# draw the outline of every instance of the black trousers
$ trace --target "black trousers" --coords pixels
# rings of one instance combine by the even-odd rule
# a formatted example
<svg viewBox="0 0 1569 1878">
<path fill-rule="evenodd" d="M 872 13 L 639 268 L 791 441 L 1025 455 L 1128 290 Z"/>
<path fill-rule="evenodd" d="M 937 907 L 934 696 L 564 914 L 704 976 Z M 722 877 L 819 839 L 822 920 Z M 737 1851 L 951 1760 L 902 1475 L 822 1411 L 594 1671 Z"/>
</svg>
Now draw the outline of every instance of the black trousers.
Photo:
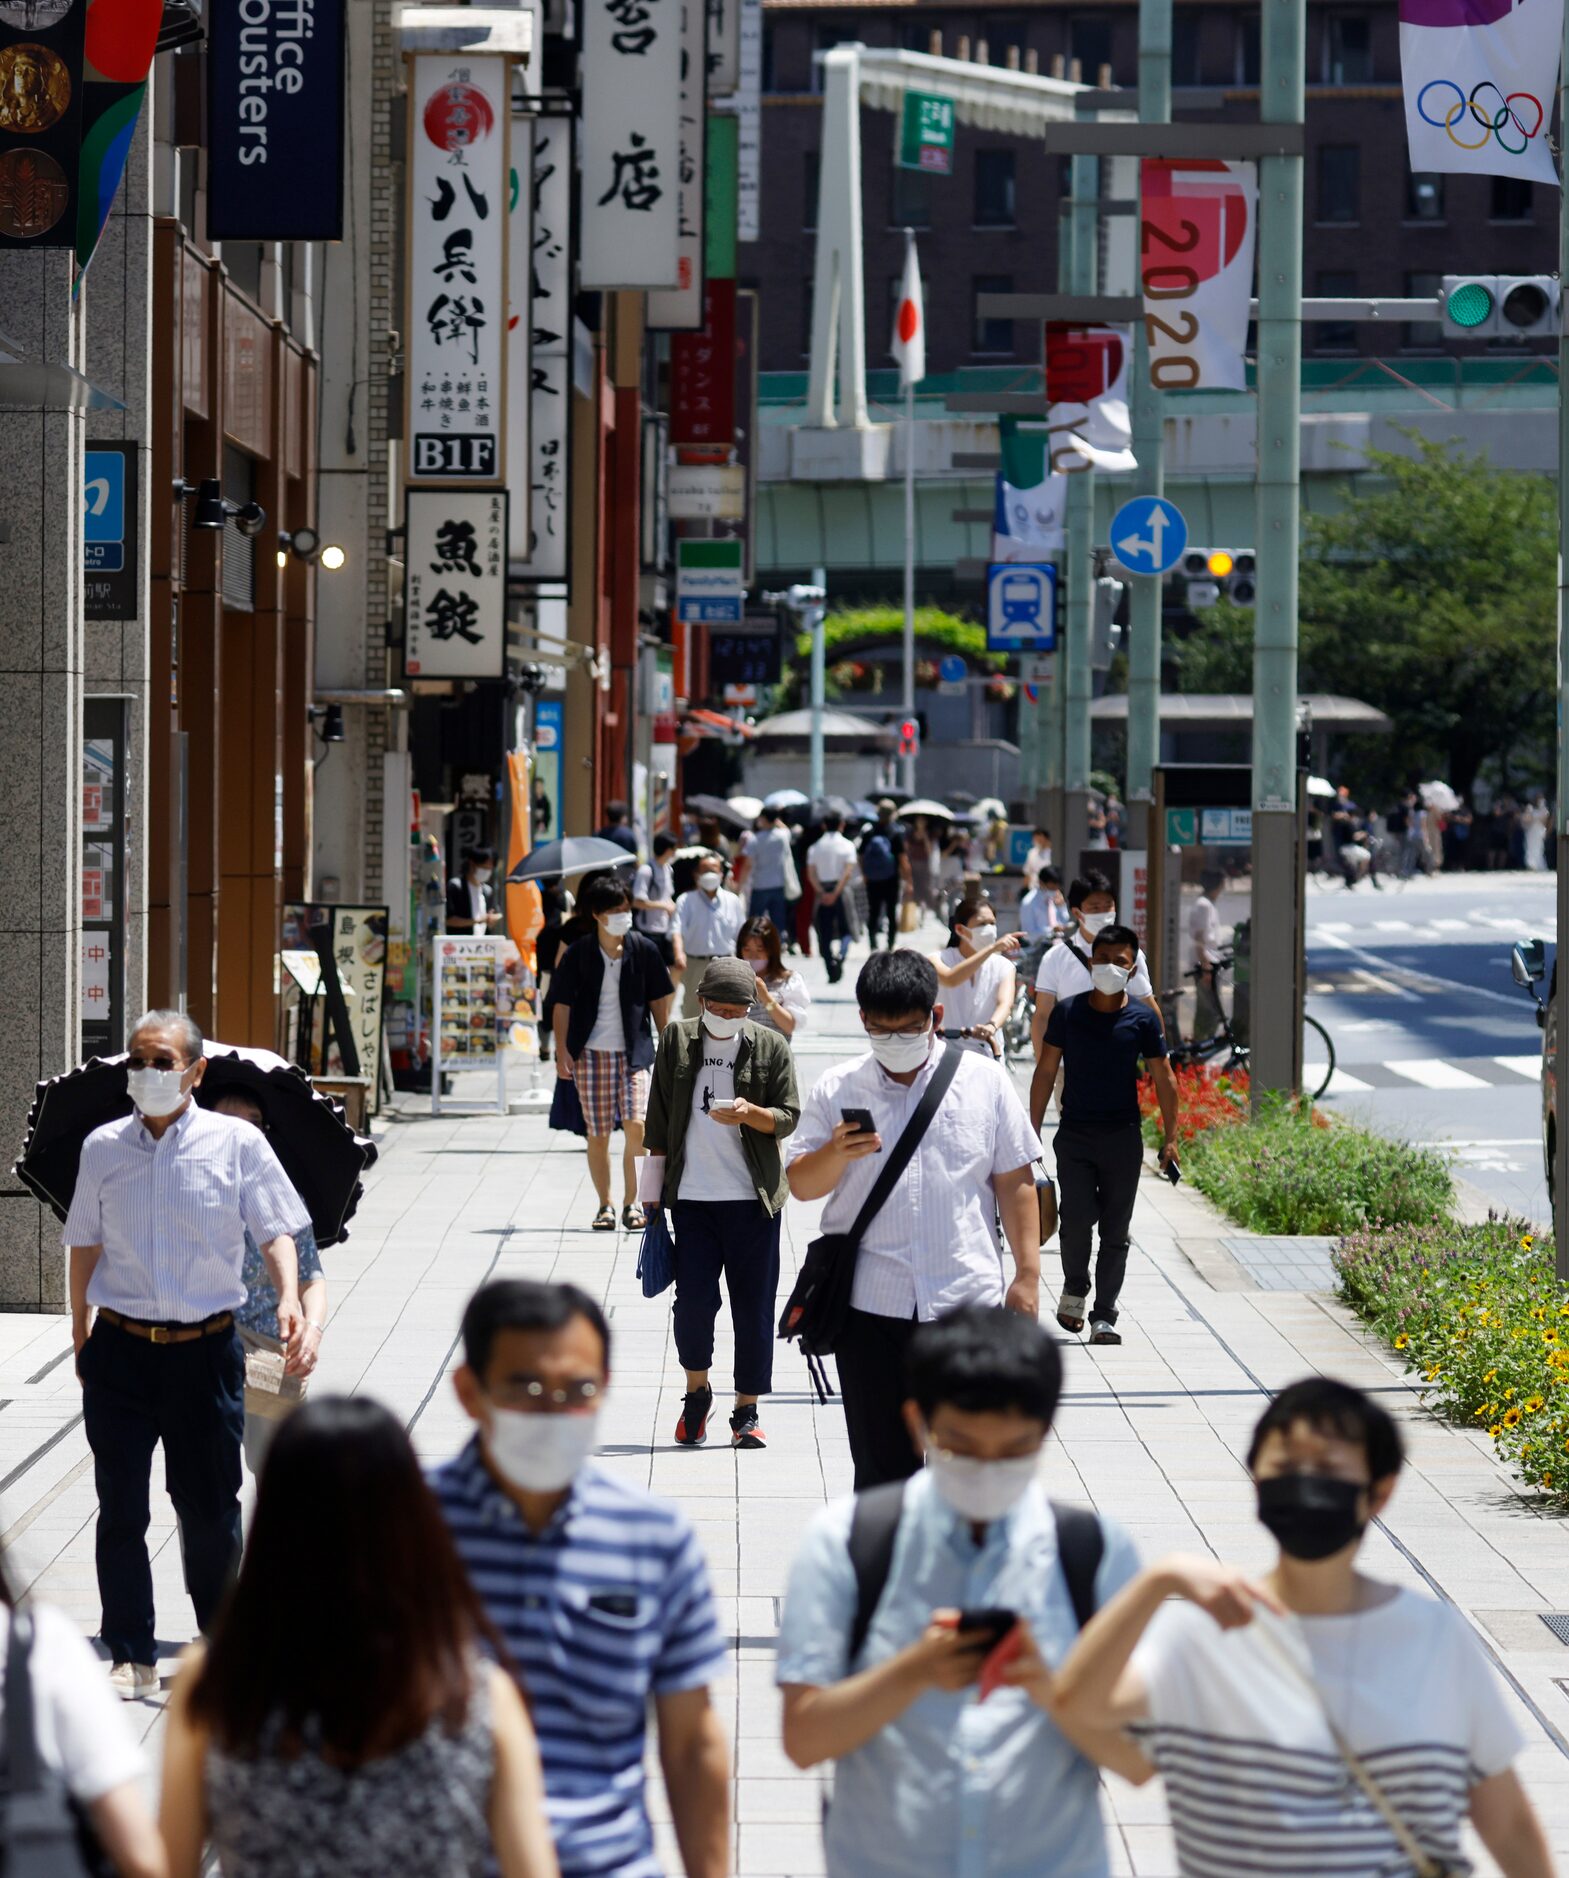
<svg viewBox="0 0 1569 1878">
<path fill-rule="evenodd" d="M 200 1630 L 211 1630 L 239 1555 L 241 1540 L 240 1496 L 244 1423 L 244 1354 L 234 1329 L 177 1344 L 153 1344 L 99 1318 L 79 1359 L 86 1436 L 93 1455 L 99 1510 L 95 1553 L 102 1610 L 101 1634 L 114 1661 L 156 1662 L 152 1576 L 146 1542 L 153 1449 L 162 1441 L 166 1485 L 181 1527 L 186 1579 Z"/>
<path fill-rule="evenodd" d="M 1099 1250 L 1095 1262 L 1095 1292 L 1090 1318 L 1115 1324 L 1117 1302 L 1126 1274 L 1131 1221 L 1143 1159 L 1143 1141 L 1139 1123 L 1098 1128 L 1061 1125 L 1054 1138 L 1059 1204 L 1059 1239 L 1065 1290 L 1076 1297 L 1089 1295 L 1093 1229 L 1099 1226 Z"/>
<path fill-rule="evenodd" d="M 814 910 L 813 917 L 820 954 L 825 962 L 830 982 L 837 982 L 843 971 L 844 957 L 850 942 L 850 929 L 842 896 L 831 903 L 818 902 Z"/>
<path fill-rule="evenodd" d="M 914 1476 L 923 1464 L 904 1422 L 902 1408 L 907 1393 L 905 1367 L 908 1346 L 918 1325 L 916 1318 L 899 1319 L 851 1309 L 834 1353 L 854 1468 L 855 1491 Z"/>
<path fill-rule="evenodd" d="M 734 1377 L 737 1394 L 762 1396 L 771 1390 L 780 1258 L 780 1221 L 755 1200 L 676 1201 L 670 1207 L 674 1244 L 674 1334 L 678 1358 L 684 1369 L 706 1372 L 712 1364 L 715 1325 L 721 1301 L 720 1278 L 723 1273 L 729 1297 L 734 1339 Z"/>
<path fill-rule="evenodd" d="M 898 937 L 897 924 L 901 882 L 897 874 L 888 881 L 865 882 L 868 904 L 868 939 L 870 948 L 875 950 L 879 925 L 886 924 L 888 949 L 894 949 Z"/>
</svg>

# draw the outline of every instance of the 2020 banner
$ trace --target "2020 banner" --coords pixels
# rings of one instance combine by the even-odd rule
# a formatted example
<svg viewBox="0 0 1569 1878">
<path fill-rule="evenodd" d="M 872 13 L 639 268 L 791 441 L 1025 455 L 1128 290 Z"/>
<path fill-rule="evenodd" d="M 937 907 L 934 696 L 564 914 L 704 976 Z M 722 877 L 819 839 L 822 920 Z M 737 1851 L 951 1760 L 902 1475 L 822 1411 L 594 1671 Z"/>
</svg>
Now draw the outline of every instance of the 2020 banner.
<svg viewBox="0 0 1569 1878">
<path fill-rule="evenodd" d="M 1413 171 L 1497 175 L 1554 184 L 1558 181 L 1548 137 L 1560 59 L 1564 0 L 1399 0 L 1400 47 L 1410 166 Z"/>
<path fill-rule="evenodd" d="M 1257 172 L 1252 162 L 1158 159 L 1141 165 L 1140 270 L 1151 384 L 1159 390 L 1246 388 L 1244 355 L 1253 283 L 1257 212 Z"/>
</svg>

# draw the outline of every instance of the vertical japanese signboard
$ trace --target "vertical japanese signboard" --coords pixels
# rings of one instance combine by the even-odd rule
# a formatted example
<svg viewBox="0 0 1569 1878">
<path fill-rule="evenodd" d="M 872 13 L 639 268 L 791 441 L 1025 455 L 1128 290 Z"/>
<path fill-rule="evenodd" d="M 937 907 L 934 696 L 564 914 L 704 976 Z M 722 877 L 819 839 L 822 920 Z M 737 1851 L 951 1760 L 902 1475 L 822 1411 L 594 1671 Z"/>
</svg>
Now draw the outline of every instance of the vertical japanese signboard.
<svg viewBox="0 0 1569 1878">
<path fill-rule="evenodd" d="M 739 130 L 738 165 L 738 239 L 743 242 L 757 242 L 760 231 L 760 151 L 762 52 L 763 33 L 762 0 L 740 0 L 740 76 L 737 90 Z"/>
<path fill-rule="evenodd" d="M 738 88 L 740 73 L 740 0 L 705 0 L 707 14 L 706 87 L 709 97 L 727 96 Z"/>
<path fill-rule="evenodd" d="M 515 116 L 511 140 L 508 212 L 507 278 L 508 282 L 506 370 L 507 374 L 506 459 L 517 477 L 532 460 L 530 445 L 530 416 L 533 387 L 531 282 L 533 209 L 533 123 L 528 118 Z"/>
<path fill-rule="evenodd" d="M 579 278 L 584 290 L 668 288 L 678 287 L 681 52 L 681 0 L 585 0 L 582 60 L 582 128 Z"/>
<path fill-rule="evenodd" d="M 388 912 L 386 906 L 340 906 L 331 907 L 332 949 L 340 984 L 346 992 L 349 1024 L 362 1074 L 369 1082 L 369 1106 L 373 1110 L 378 1106 L 387 948 Z M 341 1073 L 341 1064 L 335 1073 L 330 1062 L 326 1074 Z"/>
<path fill-rule="evenodd" d="M 408 141 L 410 179 L 407 308 L 408 474 L 414 482 L 494 484 L 504 480 L 506 256 L 509 190 L 509 61 L 500 55 L 417 54 L 412 60 Z"/>
<path fill-rule="evenodd" d="M 736 284 L 734 280 L 710 279 L 704 293 L 704 326 L 699 332 L 677 334 L 672 342 L 670 439 L 673 445 L 728 449 L 734 443 L 735 407 Z"/>
<path fill-rule="evenodd" d="M 531 178 L 532 205 L 529 298 L 525 316 L 530 322 L 528 509 L 519 524 L 512 565 L 514 579 L 557 583 L 567 579 L 572 313 L 571 199 L 573 162 L 572 122 L 567 118 L 541 116 L 533 120 Z"/>
<path fill-rule="evenodd" d="M 73 248 L 77 239 L 76 196 L 82 132 L 84 26 L 89 0 L 14 0 L 0 7 L 0 247 Z"/>
<path fill-rule="evenodd" d="M 342 237 L 345 0 L 228 0 L 209 9 L 207 224 L 209 237 L 222 240 L 336 240 Z"/>
<path fill-rule="evenodd" d="M 704 222 L 706 102 L 705 93 L 707 0 L 681 0 L 681 79 L 679 105 L 678 230 L 678 279 L 675 288 L 650 292 L 647 301 L 647 325 L 652 330 L 694 330 L 702 324 L 704 268 Z"/>
<path fill-rule="evenodd" d="M 410 488 L 405 493 L 405 671 L 409 676 L 430 679 L 496 679 L 504 675 L 508 492 Z"/>
<path fill-rule="evenodd" d="M 84 617 L 90 620 L 121 621 L 138 618 L 139 581 L 138 562 L 138 445 L 133 442 L 95 442 L 85 453 L 84 524 Z"/>
<path fill-rule="evenodd" d="M 955 131 L 955 108 L 952 100 L 939 95 L 908 91 L 903 94 L 895 152 L 895 163 L 897 167 L 945 175 L 952 174 Z"/>
</svg>

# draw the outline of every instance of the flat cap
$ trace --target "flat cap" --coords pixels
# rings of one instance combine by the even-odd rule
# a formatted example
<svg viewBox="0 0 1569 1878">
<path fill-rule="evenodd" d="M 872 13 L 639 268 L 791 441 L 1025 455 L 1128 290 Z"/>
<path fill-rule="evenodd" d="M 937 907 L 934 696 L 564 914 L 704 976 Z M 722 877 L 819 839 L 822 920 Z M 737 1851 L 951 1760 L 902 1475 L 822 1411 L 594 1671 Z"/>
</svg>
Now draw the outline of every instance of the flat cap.
<svg viewBox="0 0 1569 1878">
<path fill-rule="evenodd" d="M 756 975 L 751 964 L 737 957 L 714 957 L 707 965 L 698 988 L 700 996 L 717 1003 L 749 1006 L 756 997 Z"/>
</svg>

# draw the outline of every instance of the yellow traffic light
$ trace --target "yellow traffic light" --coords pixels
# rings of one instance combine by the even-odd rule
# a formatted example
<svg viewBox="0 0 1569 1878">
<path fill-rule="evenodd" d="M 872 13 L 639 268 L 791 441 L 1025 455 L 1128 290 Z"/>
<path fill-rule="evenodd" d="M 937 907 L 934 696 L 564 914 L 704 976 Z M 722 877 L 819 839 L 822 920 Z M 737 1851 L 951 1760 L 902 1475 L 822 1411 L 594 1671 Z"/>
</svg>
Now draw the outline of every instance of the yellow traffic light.
<svg viewBox="0 0 1569 1878">
<path fill-rule="evenodd" d="M 1218 580 L 1228 578 L 1234 570 L 1234 559 L 1231 553 L 1219 549 L 1209 552 L 1206 565 L 1210 576 Z"/>
</svg>

